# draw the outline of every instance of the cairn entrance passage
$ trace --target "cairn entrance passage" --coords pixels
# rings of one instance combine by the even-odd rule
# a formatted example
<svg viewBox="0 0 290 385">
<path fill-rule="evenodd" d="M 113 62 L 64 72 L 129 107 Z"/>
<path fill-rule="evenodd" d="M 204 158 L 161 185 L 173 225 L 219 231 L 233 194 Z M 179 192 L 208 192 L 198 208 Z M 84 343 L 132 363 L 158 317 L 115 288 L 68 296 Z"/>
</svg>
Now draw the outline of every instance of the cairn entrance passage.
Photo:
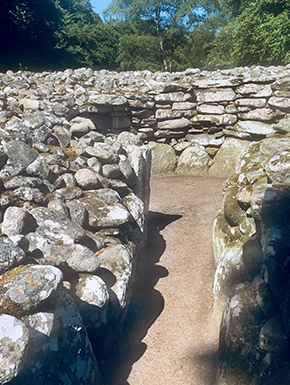
<svg viewBox="0 0 290 385">
<path fill-rule="evenodd" d="M 137 278 L 123 331 L 116 346 L 109 353 L 102 363 L 104 385 L 213 385 L 215 376 L 217 363 L 217 351 L 219 327 L 212 319 L 212 290 L 215 266 L 212 245 L 212 227 L 216 212 L 221 207 L 223 179 L 196 177 L 160 177 L 151 180 L 151 200 L 150 204 L 148 246 L 137 271 Z"/>
</svg>

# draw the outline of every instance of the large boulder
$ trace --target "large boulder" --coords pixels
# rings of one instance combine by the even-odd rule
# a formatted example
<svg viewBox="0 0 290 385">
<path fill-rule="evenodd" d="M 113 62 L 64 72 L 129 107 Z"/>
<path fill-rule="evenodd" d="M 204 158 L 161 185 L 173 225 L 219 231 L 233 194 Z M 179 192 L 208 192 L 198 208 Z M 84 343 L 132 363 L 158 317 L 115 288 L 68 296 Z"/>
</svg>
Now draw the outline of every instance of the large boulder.
<svg viewBox="0 0 290 385">
<path fill-rule="evenodd" d="M 21 371 L 28 353 L 29 339 L 29 329 L 23 322 L 12 316 L 4 314 L 0 314 L 0 340 L 1 344 L 0 351 L 0 371 L 1 375 L 0 379 L 0 383 L 4 384 L 14 379 Z"/>
<path fill-rule="evenodd" d="M 57 297 L 50 303 L 49 312 L 45 311 L 35 313 L 27 317 L 25 321 L 29 328 L 31 333 L 29 350 L 27 358 L 23 363 L 23 368 L 21 373 L 17 377 L 17 385 L 29 383 L 33 385 L 65 384 L 96 385 L 102 385 L 101 377 L 95 357 L 84 324 L 80 315 L 71 296 L 63 290 L 59 290 Z"/>
<path fill-rule="evenodd" d="M 255 295 L 251 284 L 250 283 L 240 284 L 234 287 L 231 292 L 223 315 L 221 326 L 219 346 L 220 356 L 216 385 L 258 385 L 266 382 L 260 382 L 260 368 L 261 362 L 264 356 L 259 349 L 259 335 L 260 329 L 265 322 L 265 318 L 256 301 Z"/>
<path fill-rule="evenodd" d="M 175 173 L 175 170 L 177 161 L 174 149 L 170 145 L 152 142 L 148 142 L 152 152 L 152 161 L 151 172 L 152 176 Z"/>
<path fill-rule="evenodd" d="M 206 175 L 209 167 L 210 158 L 203 146 L 197 144 L 193 144 L 184 150 L 180 156 L 178 160 L 177 169 L 177 173 L 180 174 L 199 176 Z"/>
<path fill-rule="evenodd" d="M 213 161 L 213 163 L 210 168 L 208 172 L 209 176 L 212 176 L 226 178 L 230 176 L 231 174 L 235 172 L 235 167 L 238 160 L 241 154 L 246 148 L 248 146 L 249 142 L 237 139 L 231 138 L 227 138 L 219 150 Z"/>
</svg>

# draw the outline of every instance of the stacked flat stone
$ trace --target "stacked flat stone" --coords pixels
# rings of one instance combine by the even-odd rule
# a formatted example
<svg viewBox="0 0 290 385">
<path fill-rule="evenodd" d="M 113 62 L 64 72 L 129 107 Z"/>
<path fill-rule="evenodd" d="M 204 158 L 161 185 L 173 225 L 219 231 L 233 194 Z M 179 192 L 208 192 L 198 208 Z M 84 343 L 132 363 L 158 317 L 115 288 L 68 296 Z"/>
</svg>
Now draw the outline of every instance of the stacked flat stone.
<svg viewBox="0 0 290 385">
<path fill-rule="evenodd" d="M 259 140 L 272 135 L 289 135 L 288 115 L 290 103 L 289 84 L 289 67 L 269 67 L 255 66 L 213 71 L 201 71 L 197 69 L 189 69 L 183 72 L 167 73 L 141 71 L 117 73 L 104 70 L 96 71 L 86 68 L 56 72 L 33 73 L 25 71 L 0 75 L 0 127 L 11 132 L 18 132 L 18 137 L 25 133 L 43 140 L 52 145 L 60 141 L 65 146 L 69 138 L 65 129 L 69 128 L 70 133 L 77 137 L 86 133 L 88 129 L 80 118 L 89 118 L 100 133 L 111 133 L 118 134 L 124 130 L 130 130 L 138 134 L 143 143 L 149 143 L 153 153 L 152 170 L 153 174 L 161 174 L 172 173 L 228 177 L 234 170 L 234 166 L 240 154 L 251 141 Z M 78 117 L 73 128 L 70 124 L 74 117 Z M 104 172 L 114 172 L 111 167 L 107 167 Z M 83 152 L 79 146 L 78 151 Z"/>
</svg>

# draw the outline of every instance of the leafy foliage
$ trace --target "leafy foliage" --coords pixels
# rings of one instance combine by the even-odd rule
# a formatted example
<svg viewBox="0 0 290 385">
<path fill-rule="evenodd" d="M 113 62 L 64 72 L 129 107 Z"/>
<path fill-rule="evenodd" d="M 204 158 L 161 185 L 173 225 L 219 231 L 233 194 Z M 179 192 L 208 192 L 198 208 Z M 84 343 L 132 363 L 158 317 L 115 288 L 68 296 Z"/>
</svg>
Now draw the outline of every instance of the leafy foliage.
<svg viewBox="0 0 290 385">
<path fill-rule="evenodd" d="M 189 67 L 211 69 L 258 64 L 263 65 L 290 63 L 290 0 L 113 0 L 105 12 L 105 22 L 93 11 L 90 0 L 0 0 L 1 7 L 0 20 L 0 34 L 6 37 L 1 44 L 1 57 L 0 70 L 26 68 L 34 70 L 86 66 L 94 68 L 103 68 L 127 70 L 163 70 L 168 71 L 183 70 Z"/>
<path fill-rule="evenodd" d="M 1 68 L 9 66 L 14 69 L 18 67 L 20 63 L 33 67 L 41 66 L 42 62 L 50 65 L 58 62 L 58 56 L 54 49 L 56 41 L 54 34 L 61 22 L 61 14 L 52 0 L 44 0 L 40 1 L 34 0 L 19 1 L 15 0 L 1 0 L 0 27 L 0 33 L 2 37 L 1 50 Z"/>
<path fill-rule="evenodd" d="M 85 65 L 91 67 L 105 66 L 109 68 L 114 66 L 117 55 L 118 34 L 114 29 L 109 26 L 105 26 L 99 16 L 86 6 L 83 11 L 76 11 L 72 13 L 66 9 L 62 9 L 63 17 L 61 28 L 55 33 L 58 38 L 57 49 L 64 51 L 65 62 L 71 66 L 76 66 Z"/>
<path fill-rule="evenodd" d="M 290 4 L 289 0 L 258 0 L 249 4 L 247 8 L 238 16 L 229 22 L 226 26 L 221 29 L 214 42 L 214 49 L 209 53 L 207 65 L 212 69 L 219 67 L 221 68 L 256 64 L 263 65 L 278 65 L 285 64 L 290 62 Z"/>
</svg>

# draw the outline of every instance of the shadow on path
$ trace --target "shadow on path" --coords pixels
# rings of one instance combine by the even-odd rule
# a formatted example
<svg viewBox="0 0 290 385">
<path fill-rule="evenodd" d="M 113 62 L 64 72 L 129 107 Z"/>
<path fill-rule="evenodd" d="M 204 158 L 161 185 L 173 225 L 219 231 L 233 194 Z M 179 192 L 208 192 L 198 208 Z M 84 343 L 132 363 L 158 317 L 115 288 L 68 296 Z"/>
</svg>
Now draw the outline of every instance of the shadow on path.
<svg viewBox="0 0 290 385">
<path fill-rule="evenodd" d="M 215 383 L 216 376 L 218 364 L 218 345 L 211 344 L 205 344 L 198 349 L 194 348 L 191 352 L 191 357 L 190 362 L 193 369 L 195 373 L 196 378 L 198 379 L 200 384 L 208 384 L 210 385 Z"/>
<path fill-rule="evenodd" d="M 136 275 L 132 297 L 122 332 L 119 339 L 101 363 L 101 368 L 104 385 L 128 385 L 127 379 L 131 371 L 133 364 L 142 357 L 147 348 L 146 344 L 142 342 L 148 331 L 151 326 L 161 314 L 164 308 L 164 300 L 161 294 L 154 288 L 159 279 L 168 276 L 168 271 L 164 267 L 157 265 L 166 247 L 166 242 L 158 232 L 166 227 L 166 226 L 182 217 L 181 215 L 171 215 L 154 212 L 149 212 L 148 225 L 148 237 L 147 246 L 142 256 L 140 256 L 137 266 Z"/>
</svg>

